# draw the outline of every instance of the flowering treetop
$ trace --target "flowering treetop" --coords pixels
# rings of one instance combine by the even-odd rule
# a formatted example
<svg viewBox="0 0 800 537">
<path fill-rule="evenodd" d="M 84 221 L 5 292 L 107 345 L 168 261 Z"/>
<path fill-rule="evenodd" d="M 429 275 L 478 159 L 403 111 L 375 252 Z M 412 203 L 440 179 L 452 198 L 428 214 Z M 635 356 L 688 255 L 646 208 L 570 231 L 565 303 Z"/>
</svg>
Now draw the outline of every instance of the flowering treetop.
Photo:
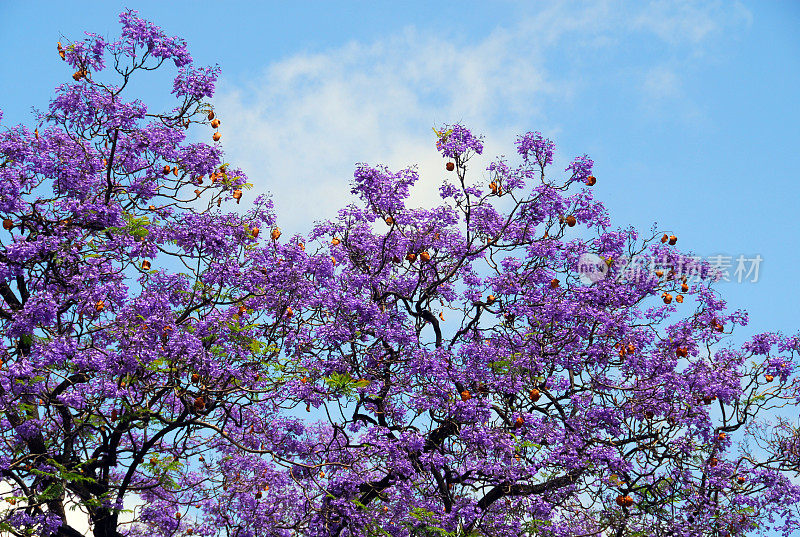
<svg viewBox="0 0 800 537">
<path fill-rule="evenodd" d="M 79 535 L 66 519 L 66 505 L 73 500 L 88 514 L 94 535 L 364 536 L 369 535 L 674 535 L 742 535 L 779 516 L 787 533 L 797 527 L 799 436 L 790 421 L 765 422 L 773 408 L 798 403 L 797 338 L 763 333 L 737 349 L 724 340 L 747 315 L 728 311 L 713 287 L 712 269 L 678 251 L 677 237 L 612 228 L 606 209 L 592 196 L 592 160 L 578 156 L 561 174 L 553 171 L 554 143 L 536 132 L 517 138 L 518 163 L 496 160 L 477 181 L 468 175 L 471 156 L 482 153 L 484 142 L 459 123 L 433 130 L 445 163 L 440 206 L 428 209 L 406 207 L 417 172 L 358 164 L 351 188 L 360 201 L 341 210 L 335 220 L 318 223 L 309 237 L 283 237 L 266 197 L 240 206 L 248 184 L 244 172 L 224 162 L 219 144 L 191 143 L 186 134 L 210 126 L 218 143 L 221 123 L 209 102 L 219 69 L 195 67 L 183 43 L 130 11 L 121 15 L 122 38 L 109 44 L 95 34 L 57 50 L 74 71 L 31 130 L 21 125 L 0 132 L 0 281 L 2 336 L 0 382 L 0 473 L 13 490 L 2 513 L 2 529 L 17 535 Z M 128 81 L 140 71 L 161 68 L 174 63 L 176 108 L 161 113 L 125 96 Z M 665 266 L 656 272 L 625 274 L 622 261 L 639 254 L 657 257 Z M 586 256 L 600 261 L 602 278 L 586 282 L 579 269 Z M 125 498 L 145 504 L 123 513 Z"/>
</svg>

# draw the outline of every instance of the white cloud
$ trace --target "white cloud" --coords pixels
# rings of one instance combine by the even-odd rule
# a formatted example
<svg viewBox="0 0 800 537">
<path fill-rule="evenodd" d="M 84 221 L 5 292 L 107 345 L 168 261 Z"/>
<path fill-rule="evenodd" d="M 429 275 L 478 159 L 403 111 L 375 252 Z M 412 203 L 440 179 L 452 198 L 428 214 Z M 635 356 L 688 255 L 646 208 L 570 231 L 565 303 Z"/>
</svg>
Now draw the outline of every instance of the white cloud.
<svg viewBox="0 0 800 537">
<path fill-rule="evenodd" d="M 721 33 L 733 26 L 745 25 L 749 26 L 752 21 L 752 14 L 739 2 L 729 2 L 719 1 L 701 2 L 686 0 L 673 1 L 659 0 L 651 3 L 633 19 L 633 27 L 653 33 L 663 40 L 673 45 L 698 45 L 713 35 Z"/>
<path fill-rule="evenodd" d="M 291 228 L 309 220 L 309 216 L 329 216 L 348 199 L 348 184 L 356 162 L 384 163 L 395 169 L 418 163 L 423 180 L 415 192 L 429 191 L 419 202 L 436 202 L 438 182 L 444 172 L 443 161 L 435 151 L 432 126 L 459 120 L 478 128 L 492 123 L 492 118 L 508 105 L 527 109 L 529 114 L 537 108 L 533 96 L 556 91 L 532 60 L 516 46 L 523 36 L 498 32 L 469 47 L 459 48 L 445 41 L 420 35 L 411 28 L 402 34 L 368 46 L 354 43 L 321 55 L 299 55 L 270 66 L 253 86 L 228 90 L 224 84 L 214 104 L 223 122 L 225 147 L 230 160 L 247 169 L 260 188 L 274 191 L 279 217 Z M 499 137 L 494 132 L 491 141 L 509 142 L 510 131 Z M 494 154 L 490 144 L 487 154 Z"/>
<path fill-rule="evenodd" d="M 418 163 L 421 177 L 412 200 L 417 204 L 438 203 L 438 185 L 443 173 L 443 161 L 434 150 L 431 126 L 458 121 L 487 135 L 486 157 L 513 150 L 513 135 L 535 128 L 551 133 L 559 131 L 558 120 L 547 115 L 549 103 L 579 100 L 583 88 L 579 70 L 560 65 L 557 71 L 545 67 L 554 51 L 580 62 L 584 53 L 611 52 L 633 33 L 648 33 L 671 44 L 696 47 L 719 30 L 742 19 L 742 7 L 725 10 L 725 5 L 657 2 L 630 10 L 617 10 L 617 4 L 600 1 L 585 3 L 580 10 L 573 4 L 557 3 L 508 27 L 500 27 L 468 43 L 457 43 L 410 28 L 370 43 L 353 42 L 318 54 L 298 54 L 269 65 L 250 84 L 234 86 L 222 80 L 215 101 L 228 160 L 246 169 L 258 192 L 273 192 L 280 226 L 291 233 L 308 229 L 311 221 L 330 217 L 350 199 L 349 182 L 356 162 L 383 163 L 395 169 Z M 681 78 L 676 70 L 652 63 L 635 72 L 643 100 L 681 96 Z M 483 168 L 488 157 L 473 166 Z"/>
<path fill-rule="evenodd" d="M 673 69 L 665 65 L 652 67 L 646 74 L 644 79 L 643 88 L 647 94 L 656 99 L 674 98 L 680 96 L 682 92 L 680 76 Z"/>
</svg>

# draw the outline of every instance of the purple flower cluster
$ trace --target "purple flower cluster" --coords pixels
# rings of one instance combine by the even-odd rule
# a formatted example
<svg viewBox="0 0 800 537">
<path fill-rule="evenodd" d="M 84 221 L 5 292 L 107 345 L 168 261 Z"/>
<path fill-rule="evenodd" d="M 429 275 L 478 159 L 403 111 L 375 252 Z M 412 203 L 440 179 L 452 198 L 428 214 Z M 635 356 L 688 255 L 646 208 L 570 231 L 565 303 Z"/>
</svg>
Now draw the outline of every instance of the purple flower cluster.
<svg viewBox="0 0 800 537">
<path fill-rule="evenodd" d="M 196 68 L 192 66 L 187 66 L 179 69 L 178 74 L 174 81 L 173 93 L 179 96 L 190 96 L 197 99 L 202 99 L 208 97 L 212 97 L 215 89 L 215 84 L 220 72 L 219 66 L 211 67 L 202 67 Z"/>
<path fill-rule="evenodd" d="M 436 142 L 436 149 L 444 156 L 450 158 L 460 158 L 465 161 L 468 154 L 473 153 L 480 155 L 483 151 L 483 143 L 481 139 L 473 135 L 470 130 L 459 124 L 445 125 L 437 132 L 438 138 Z"/>
<path fill-rule="evenodd" d="M 419 177 L 416 170 L 412 168 L 393 173 L 384 167 L 373 168 L 360 163 L 356 168 L 351 192 L 358 195 L 365 203 L 377 213 L 390 215 L 400 213 L 405 208 L 403 200 L 409 196 L 411 187 L 418 181 Z"/>
<path fill-rule="evenodd" d="M 594 161 L 586 155 L 584 155 L 574 159 L 564 171 L 572 171 L 571 180 L 575 181 L 586 182 L 588 178 L 592 175 L 592 169 L 594 165 Z"/>
<path fill-rule="evenodd" d="M 192 59 L 187 50 L 185 41 L 177 37 L 169 37 L 157 26 L 151 22 L 140 18 L 134 9 L 120 14 L 119 20 L 122 25 L 122 40 L 111 45 L 112 52 L 123 52 L 132 58 L 137 58 L 137 47 L 143 49 L 141 53 L 160 59 L 172 59 L 176 67 L 182 67 L 191 63 Z"/>
<path fill-rule="evenodd" d="M 77 69 L 87 68 L 94 72 L 98 72 L 103 70 L 105 66 L 104 55 L 107 45 L 103 37 L 97 34 L 86 32 L 87 38 L 82 41 L 76 41 L 65 48 L 65 60 L 68 64 Z"/>
<path fill-rule="evenodd" d="M 454 180 L 438 189 L 448 203 L 424 209 L 407 206 L 418 172 L 357 164 L 351 187 L 359 199 L 303 236 L 280 231 L 272 202 L 263 194 L 250 201 L 247 173 L 225 162 L 219 144 L 189 142 L 189 128 L 203 128 L 221 114 L 208 103 L 219 69 L 194 67 L 183 42 L 127 11 L 121 40 L 107 44 L 95 36 L 66 48 L 65 57 L 82 72 L 61 86 L 34 129 L 19 126 L 0 131 L 0 471 L 13 489 L 0 509 L 0 523 L 21 535 L 76 535 L 65 515 L 67 498 L 80 503 L 97 535 L 295 536 L 530 535 L 740 535 L 766 523 L 787 534 L 800 529 L 800 488 L 792 479 L 800 460 L 800 438 L 785 405 L 800 401 L 799 338 L 770 333 L 756 335 L 739 347 L 727 343 L 734 329 L 748 322 L 744 311 L 730 312 L 714 288 L 709 267 L 631 228 L 612 229 L 607 209 L 592 196 L 592 159 L 574 158 L 564 178 L 549 175 L 555 145 L 535 132 L 518 138 L 519 162 L 493 161 L 486 177 L 467 177 L 466 159 L 483 151 L 483 141 L 459 124 L 437 130 L 437 145 Z M 100 79 L 103 53 L 113 56 L 116 73 L 126 79 L 173 59 L 178 68 L 172 91 L 180 105 L 162 112 L 126 95 L 128 84 Z M 662 260 L 658 272 L 625 278 L 625 261 L 633 250 Z M 588 255 L 606 277 L 588 281 L 579 270 Z M 143 504 L 124 525 L 120 513 L 131 500 Z"/>
<path fill-rule="evenodd" d="M 555 146 L 554 142 L 542 136 L 541 132 L 529 132 L 524 135 L 518 137 L 516 143 L 518 152 L 526 163 L 534 161 L 543 167 L 552 163 Z"/>
</svg>

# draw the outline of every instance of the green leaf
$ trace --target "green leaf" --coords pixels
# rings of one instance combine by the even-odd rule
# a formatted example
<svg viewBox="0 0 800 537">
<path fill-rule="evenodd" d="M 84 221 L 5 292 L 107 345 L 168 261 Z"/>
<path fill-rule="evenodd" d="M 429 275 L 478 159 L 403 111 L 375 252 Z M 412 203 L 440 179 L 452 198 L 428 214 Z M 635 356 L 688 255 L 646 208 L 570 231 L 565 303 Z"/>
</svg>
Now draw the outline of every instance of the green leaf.
<svg viewBox="0 0 800 537">
<path fill-rule="evenodd" d="M 40 493 L 38 497 L 40 501 L 46 501 L 58 499 L 64 491 L 64 488 L 59 481 L 48 486 L 45 490 Z"/>
</svg>

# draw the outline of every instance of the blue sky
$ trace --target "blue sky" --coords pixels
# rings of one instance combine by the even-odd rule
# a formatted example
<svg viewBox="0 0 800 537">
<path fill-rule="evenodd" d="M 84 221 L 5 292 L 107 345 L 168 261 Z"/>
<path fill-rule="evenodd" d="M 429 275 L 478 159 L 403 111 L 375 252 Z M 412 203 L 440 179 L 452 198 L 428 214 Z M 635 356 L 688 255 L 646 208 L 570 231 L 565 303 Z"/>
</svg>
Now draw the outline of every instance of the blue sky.
<svg viewBox="0 0 800 537">
<path fill-rule="evenodd" d="M 796 104 L 800 79 L 800 4 L 793 2 L 497 2 L 378 3 L 110 2 L 0 3 L 0 60 L 5 80 L 1 102 L 5 125 L 30 121 L 30 107 L 45 107 L 54 87 L 71 75 L 55 53 L 55 41 L 81 38 L 84 29 L 113 37 L 119 33 L 117 14 L 128 6 L 186 41 L 197 63 L 222 65 L 223 73 L 215 100 L 228 160 L 243 166 L 259 191 L 272 191 L 281 227 L 288 232 L 307 231 L 314 220 L 330 216 L 349 199 L 348 186 L 355 162 L 384 163 L 396 168 L 418 163 L 422 178 L 412 200 L 421 205 L 435 204 L 443 166 L 432 145 L 434 125 L 460 121 L 486 136 L 486 158 L 471 166 L 475 179 L 493 156 L 512 153 L 515 135 L 535 129 L 556 140 L 560 169 L 573 157 L 587 152 L 596 162 L 596 194 L 609 208 L 614 224 L 648 231 L 653 222 L 678 236 L 680 246 L 701 256 L 762 256 L 758 282 L 720 284 L 731 306 L 748 308 L 752 324 L 739 335 L 774 329 L 793 333 L 800 329 L 800 256 L 796 218 L 800 203 L 800 107 Z M 166 107 L 170 86 L 167 78 L 153 78 L 139 88 L 146 101 Z"/>
<path fill-rule="evenodd" d="M 71 75 L 55 53 L 55 41 L 81 38 L 84 29 L 113 37 L 119 33 L 117 13 L 129 7 L 187 41 L 197 64 L 220 64 L 224 70 L 215 101 L 228 160 L 243 166 L 258 190 L 272 192 L 283 232 L 306 232 L 316 218 L 331 217 L 346 201 L 355 162 L 384 163 L 396 168 L 418 163 L 422 178 L 412 198 L 419 205 L 435 204 L 443 164 L 433 148 L 432 126 L 459 120 L 486 137 L 486 158 L 472 164 L 473 177 L 478 178 L 491 158 L 504 153 L 512 157 L 514 136 L 535 129 L 556 140 L 560 170 L 573 157 L 587 152 L 596 162 L 596 196 L 609 207 L 614 224 L 648 231 L 654 221 L 679 237 L 679 246 L 701 256 L 762 256 L 758 282 L 720 284 L 729 305 L 748 309 L 752 324 L 735 338 L 770 329 L 794 333 L 800 328 L 800 250 L 797 238 L 797 213 L 800 208 L 800 108 L 796 102 L 800 80 L 800 5 L 796 2 L 417 2 L 398 3 L 92 2 L 62 2 L 0 3 L 0 61 L 4 81 L 1 102 L 5 125 L 31 121 L 30 107 L 45 107 L 54 87 Z M 146 102 L 168 106 L 169 80 L 156 77 L 139 86 Z"/>
</svg>

